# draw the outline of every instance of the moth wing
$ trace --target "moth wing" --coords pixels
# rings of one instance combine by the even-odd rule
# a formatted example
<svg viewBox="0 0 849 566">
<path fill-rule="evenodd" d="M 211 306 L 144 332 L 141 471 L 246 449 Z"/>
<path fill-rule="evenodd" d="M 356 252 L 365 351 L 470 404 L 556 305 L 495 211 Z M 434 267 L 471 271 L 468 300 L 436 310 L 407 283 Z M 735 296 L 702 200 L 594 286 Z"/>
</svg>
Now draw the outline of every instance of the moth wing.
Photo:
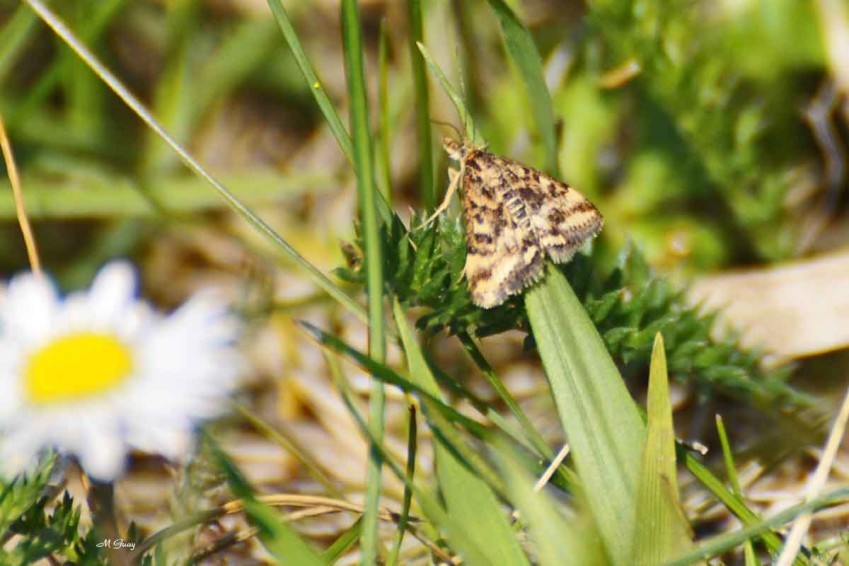
<svg viewBox="0 0 849 566">
<path fill-rule="evenodd" d="M 594 237 L 600 232 L 603 224 L 603 217 L 596 207 L 578 191 L 550 176 L 511 160 L 501 159 L 504 163 L 505 175 L 508 179 L 516 198 L 524 205 L 540 247 L 555 263 L 563 263 L 569 261 L 585 242 Z"/>
<path fill-rule="evenodd" d="M 466 165 L 463 178 L 463 212 L 465 219 L 467 246 L 467 256 L 464 270 L 473 302 L 484 308 L 491 308 L 504 302 L 508 296 L 516 294 L 540 277 L 544 269 L 544 258 L 530 222 L 517 217 L 506 208 L 504 181 L 494 161 L 495 156 L 481 152 L 477 154 L 473 162 Z"/>
</svg>

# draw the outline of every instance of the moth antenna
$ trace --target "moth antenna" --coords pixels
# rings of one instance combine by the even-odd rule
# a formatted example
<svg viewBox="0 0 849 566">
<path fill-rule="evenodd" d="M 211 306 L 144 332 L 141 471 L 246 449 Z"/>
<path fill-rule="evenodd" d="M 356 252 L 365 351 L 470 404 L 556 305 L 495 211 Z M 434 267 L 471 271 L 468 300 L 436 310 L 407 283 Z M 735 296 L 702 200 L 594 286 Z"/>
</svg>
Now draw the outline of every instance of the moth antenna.
<svg viewBox="0 0 849 566">
<path fill-rule="evenodd" d="M 458 139 L 462 139 L 463 136 L 460 130 L 455 125 L 448 122 L 434 119 L 430 119 L 431 123 L 438 125 L 445 126 L 453 130 L 456 135 Z"/>
</svg>

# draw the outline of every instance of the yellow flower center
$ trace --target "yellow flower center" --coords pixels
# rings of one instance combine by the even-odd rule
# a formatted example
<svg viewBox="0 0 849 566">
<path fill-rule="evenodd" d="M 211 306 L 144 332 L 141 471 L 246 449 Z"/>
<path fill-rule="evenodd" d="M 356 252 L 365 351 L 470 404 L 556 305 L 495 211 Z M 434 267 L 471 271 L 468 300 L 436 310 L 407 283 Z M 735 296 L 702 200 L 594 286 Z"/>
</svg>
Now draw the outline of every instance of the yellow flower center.
<svg viewBox="0 0 849 566">
<path fill-rule="evenodd" d="M 132 366 L 132 361 L 129 348 L 110 334 L 84 333 L 66 335 L 51 342 L 30 356 L 25 373 L 25 391 L 30 401 L 39 404 L 73 401 L 105 392 L 113 388 L 129 377 Z"/>
</svg>

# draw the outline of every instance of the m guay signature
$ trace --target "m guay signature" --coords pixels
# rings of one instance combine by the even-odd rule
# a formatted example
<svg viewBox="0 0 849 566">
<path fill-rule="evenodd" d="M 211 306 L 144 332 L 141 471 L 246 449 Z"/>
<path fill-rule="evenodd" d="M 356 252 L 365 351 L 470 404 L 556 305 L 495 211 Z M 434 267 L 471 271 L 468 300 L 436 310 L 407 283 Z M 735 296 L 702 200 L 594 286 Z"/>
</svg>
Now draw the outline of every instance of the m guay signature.
<svg viewBox="0 0 849 566">
<path fill-rule="evenodd" d="M 101 542 L 97 543 L 97 547 L 102 548 L 107 548 L 120 549 L 124 548 L 134 550 L 136 545 L 136 542 L 125 541 L 122 539 L 103 539 Z"/>
</svg>

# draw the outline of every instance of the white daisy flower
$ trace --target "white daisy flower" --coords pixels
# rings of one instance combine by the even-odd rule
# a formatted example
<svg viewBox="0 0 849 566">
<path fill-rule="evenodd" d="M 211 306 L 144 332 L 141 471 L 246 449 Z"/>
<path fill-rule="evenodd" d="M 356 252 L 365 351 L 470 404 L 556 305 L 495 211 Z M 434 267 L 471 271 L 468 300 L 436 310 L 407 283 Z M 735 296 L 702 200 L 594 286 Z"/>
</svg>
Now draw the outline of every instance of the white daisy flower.
<svg viewBox="0 0 849 566">
<path fill-rule="evenodd" d="M 193 428 L 200 420 L 212 418 L 225 409 L 243 364 L 235 345 L 240 330 L 237 320 L 209 293 L 199 293 L 167 317 L 154 311 L 145 303 L 136 299 L 136 278 L 131 264 L 114 261 L 100 271 L 88 291 L 75 293 L 62 300 L 51 283 L 30 273 L 14 276 L 0 302 L 0 463 L 6 473 L 18 473 L 32 463 L 37 454 L 52 447 L 62 454 L 75 456 L 88 474 L 99 481 L 111 481 L 123 471 L 129 450 L 158 453 L 173 461 L 182 458 L 190 447 Z"/>
</svg>

